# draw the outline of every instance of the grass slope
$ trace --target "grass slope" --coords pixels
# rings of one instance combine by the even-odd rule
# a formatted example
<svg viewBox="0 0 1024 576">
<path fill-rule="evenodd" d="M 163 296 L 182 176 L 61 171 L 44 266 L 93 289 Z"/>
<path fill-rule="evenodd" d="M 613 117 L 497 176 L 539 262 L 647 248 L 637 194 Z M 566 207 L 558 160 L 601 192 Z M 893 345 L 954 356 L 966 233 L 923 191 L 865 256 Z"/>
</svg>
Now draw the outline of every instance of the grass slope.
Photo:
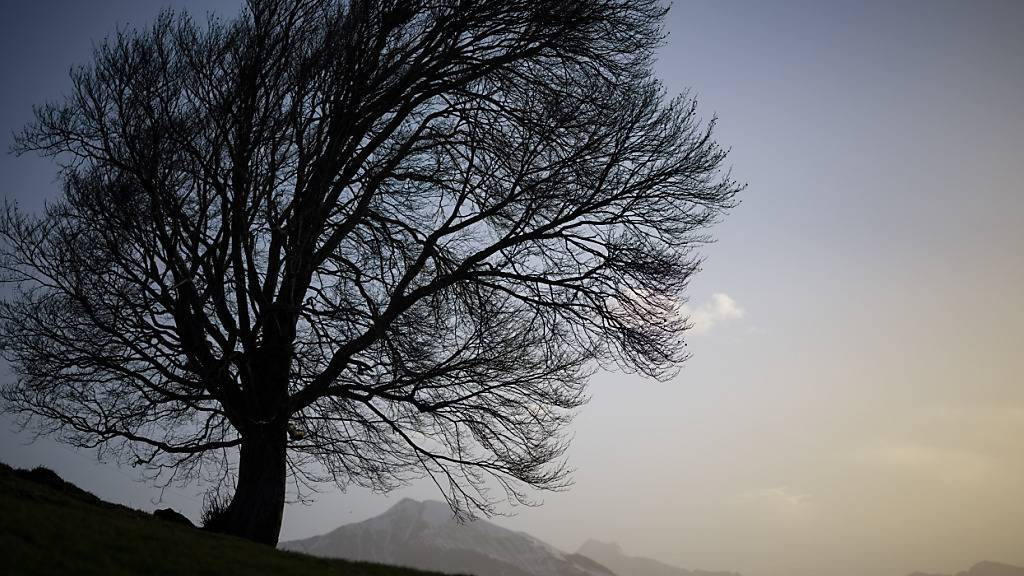
<svg viewBox="0 0 1024 576">
<path fill-rule="evenodd" d="M 440 576 L 434 573 L 374 564 L 322 559 L 280 551 L 240 539 L 206 532 L 156 518 L 143 512 L 107 503 L 63 480 L 48 470 L 14 470 L 0 463 L 0 574 L 7 575 L 178 575 L 254 576 L 271 575 L 392 576 Z"/>
</svg>

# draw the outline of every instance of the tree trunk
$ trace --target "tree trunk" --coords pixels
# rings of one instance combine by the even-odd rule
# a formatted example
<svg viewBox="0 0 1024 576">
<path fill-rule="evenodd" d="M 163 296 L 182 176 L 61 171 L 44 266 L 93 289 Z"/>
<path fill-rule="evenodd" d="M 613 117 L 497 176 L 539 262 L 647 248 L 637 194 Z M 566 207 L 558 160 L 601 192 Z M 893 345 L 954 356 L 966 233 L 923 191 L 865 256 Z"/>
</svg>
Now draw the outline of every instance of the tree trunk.
<svg viewBox="0 0 1024 576">
<path fill-rule="evenodd" d="M 285 425 L 271 425 L 258 426 L 244 436 L 240 451 L 237 488 L 230 504 L 221 516 L 210 522 L 208 529 L 237 536 L 261 543 L 276 546 L 279 537 L 285 500 L 286 476 L 286 430 Z"/>
</svg>

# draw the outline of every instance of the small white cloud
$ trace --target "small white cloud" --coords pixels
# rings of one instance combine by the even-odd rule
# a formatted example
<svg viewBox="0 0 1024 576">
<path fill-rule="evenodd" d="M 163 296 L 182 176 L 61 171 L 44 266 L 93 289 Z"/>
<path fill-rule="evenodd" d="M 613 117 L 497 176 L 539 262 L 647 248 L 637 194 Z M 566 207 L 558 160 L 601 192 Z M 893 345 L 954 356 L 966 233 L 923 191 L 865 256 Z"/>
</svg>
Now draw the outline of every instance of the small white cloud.
<svg viewBox="0 0 1024 576">
<path fill-rule="evenodd" d="M 626 291 L 623 297 L 610 302 L 611 309 L 615 311 L 622 310 L 636 321 L 642 323 L 651 318 L 678 320 L 687 320 L 690 325 L 689 333 L 699 335 L 706 333 L 719 324 L 744 318 L 745 310 L 731 297 L 724 293 L 714 293 L 709 300 L 695 309 L 687 304 L 680 304 L 677 299 L 663 296 L 657 296 L 642 292 Z"/>
<path fill-rule="evenodd" d="M 691 326 L 691 333 L 698 334 L 706 333 L 719 323 L 740 319 L 744 317 L 745 312 L 733 298 L 723 293 L 715 293 L 708 302 L 695 309 L 691 309 L 688 305 L 683 305 L 680 309 L 683 315 L 688 316 Z"/>
</svg>

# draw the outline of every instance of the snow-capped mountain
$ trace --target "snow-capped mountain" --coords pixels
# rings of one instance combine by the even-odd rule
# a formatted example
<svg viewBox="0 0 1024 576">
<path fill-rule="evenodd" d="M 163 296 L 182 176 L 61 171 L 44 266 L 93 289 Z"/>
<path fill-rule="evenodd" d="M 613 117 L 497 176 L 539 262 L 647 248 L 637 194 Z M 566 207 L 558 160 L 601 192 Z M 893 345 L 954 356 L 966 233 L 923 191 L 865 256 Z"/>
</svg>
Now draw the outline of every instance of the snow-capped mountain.
<svg viewBox="0 0 1024 576">
<path fill-rule="evenodd" d="M 281 548 L 318 556 L 384 563 L 428 570 L 484 576 L 615 576 L 613 572 L 588 557 L 563 552 L 540 540 L 525 533 L 509 530 L 483 520 L 459 524 L 446 504 L 432 501 L 424 502 L 404 499 L 381 515 L 362 522 L 342 526 L 324 535 L 282 543 Z"/>
</svg>

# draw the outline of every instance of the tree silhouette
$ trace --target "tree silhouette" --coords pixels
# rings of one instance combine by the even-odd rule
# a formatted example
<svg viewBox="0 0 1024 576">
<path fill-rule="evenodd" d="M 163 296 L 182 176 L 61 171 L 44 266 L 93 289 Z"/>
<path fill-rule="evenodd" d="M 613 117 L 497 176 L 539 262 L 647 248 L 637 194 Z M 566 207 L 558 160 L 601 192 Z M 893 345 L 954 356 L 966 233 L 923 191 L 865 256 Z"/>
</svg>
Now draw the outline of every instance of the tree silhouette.
<svg viewBox="0 0 1024 576">
<path fill-rule="evenodd" d="M 668 99 L 650 71 L 665 9 L 649 0 L 395 0 L 250 0 L 237 19 L 202 23 L 167 12 L 145 31 L 123 30 L 97 47 L 91 64 L 73 70 L 71 90 L 61 102 L 38 107 L 35 121 L 16 137 L 15 150 L 51 155 L 62 168 L 63 193 L 40 214 L 29 216 L 9 204 L 0 219 L 0 269 L 9 289 L 0 307 L 0 344 L 17 377 L 2 389 L 7 409 L 21 414 L 24 422 L 75 446 L 95 447 L 181 482 L 221 470 L 235 483 L 233 499 L 211 528 L 271 544 L 277 542 L 289 478 L 386 489 L 429 475 L 456 511 L 493 513 L 496 492 L 521 503 L 530 489 L 566 486 L 564 426 L 586 398 L 584 382 L 600 366 L 666 377 L 685 357 L 678 306 L 710 224 L 730 206 L 739 187 L 721 169 L 724 156 L 687 96 Z"/>
</svg>

